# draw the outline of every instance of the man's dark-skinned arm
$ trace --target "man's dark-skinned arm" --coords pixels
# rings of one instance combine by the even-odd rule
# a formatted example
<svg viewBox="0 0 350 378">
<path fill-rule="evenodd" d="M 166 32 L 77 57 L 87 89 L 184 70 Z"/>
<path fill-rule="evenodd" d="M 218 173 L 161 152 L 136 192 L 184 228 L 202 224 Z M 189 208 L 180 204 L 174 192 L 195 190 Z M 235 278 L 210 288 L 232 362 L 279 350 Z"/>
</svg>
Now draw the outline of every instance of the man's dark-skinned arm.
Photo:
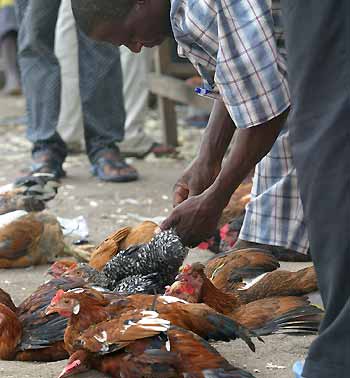
<svg viewBox="0 0 350 378">
<path fill-rule="evenodd" d="M 194 246 L 212 235 L 215 231 L 219 219 L 223 210 L 229 201 L 233 192 L 234 192 L 243 180 L 259 161 L 269 152 L 280 132 L 288 115 L 289 110 L 287 110 L 277 117 L 265 123 L 255 127 L 237 130 L 234 145 L 220 172 L 211 186 L 206 189 L 203 193 L 188 199 L 174 209 L 170 216 L 162 223 L 161 229 L 166 229 L 174 227 L 182 240 L 186 245 Z"/>
<path fill-rule="evenodd" d="M 235 126 L 223 102 L 215 100 L 206 130 L 203 136 L 198 155 L 189 166 L 174 186 L 173 203 L 174 207 L 181 203 L 189 197 L 200 194 L 210 186 L 215 180 L 221 169 L 221 164 L 235 131 Z"/>
</svg>

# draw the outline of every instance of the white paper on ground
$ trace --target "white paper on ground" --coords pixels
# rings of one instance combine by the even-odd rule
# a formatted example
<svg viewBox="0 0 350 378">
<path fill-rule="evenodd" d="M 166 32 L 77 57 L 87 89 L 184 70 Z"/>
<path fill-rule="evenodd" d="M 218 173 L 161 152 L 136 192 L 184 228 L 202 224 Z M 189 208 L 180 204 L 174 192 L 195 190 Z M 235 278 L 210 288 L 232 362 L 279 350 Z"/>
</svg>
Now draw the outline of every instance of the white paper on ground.
<svg viewBox="0 0 350 378">
<path fill-rule="evenodd" d="M 78 236 L 79 238 L 84 240 L 88 238 L 89 234 L 88 226 L 86 220 L 83 216 L 79 216 L 77 217 L 72 219 L 57 217 L 57 219 L 60 224 L 61 225 L 64 236 L 70 235 L 71 236 Z"/>
</svg>

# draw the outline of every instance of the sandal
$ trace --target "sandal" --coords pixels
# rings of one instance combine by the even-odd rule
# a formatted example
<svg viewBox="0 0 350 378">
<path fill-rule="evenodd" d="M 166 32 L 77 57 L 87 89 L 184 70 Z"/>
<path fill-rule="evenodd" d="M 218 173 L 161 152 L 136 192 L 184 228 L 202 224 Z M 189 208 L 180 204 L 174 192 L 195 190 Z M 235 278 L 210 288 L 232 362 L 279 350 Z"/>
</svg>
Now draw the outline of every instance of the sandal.
<svg viewBox="0 0 350 378">
<path fill-rule="evenodd" d="M 129 165 L 123 160 L 120 157 L 119 160 L 115 160 L 112 158 L 108 158 L 101 156 L 92 164 L 92 168 L 91 170 L 93 175 L 99 178 L 100 180 L 108 182 L 114 182 L 118 183 L 129 182 L 138 180 L 139 176 L 135 168 Z M 119 174 L 112 173 L 108 173 L 108 170 L 118 170 Z M 121 173 L 120 171 L 128 169 L 130 171 L 127 173 Z M 107 168 L 107 173 L 105 172 Z"/>
<path fill-rule="evenodd" d="M 30 174 L 34 174 L 39 173 L 49 174 L 53 176 L 53 178 L 58 179 L 62 178 L 66 176 L 66 172 L 63 170 L 62 166 L 63 162 L 59 159 L 55 157 L 53 153 L 49 151 L 38 151 L 34 153 L 32 158 L 33 160 L 30 167 Z"/>
</svg>

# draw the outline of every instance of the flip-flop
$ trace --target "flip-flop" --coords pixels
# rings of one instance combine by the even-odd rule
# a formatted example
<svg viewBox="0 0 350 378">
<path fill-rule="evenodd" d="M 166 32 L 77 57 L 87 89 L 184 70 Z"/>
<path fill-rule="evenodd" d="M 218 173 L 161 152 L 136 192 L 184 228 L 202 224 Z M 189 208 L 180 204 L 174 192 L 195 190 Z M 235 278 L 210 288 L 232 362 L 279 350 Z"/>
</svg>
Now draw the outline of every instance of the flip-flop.
<svg viewBox="0 0 350 378">
<path fill-rule="evenodd" d="M 127 164 L 124 160 L 116 160 L 108 159 L 104 157 L 100 157 L 93 163 L 91 171 L 93 175 L 99 178 L 100 180 L 108 182 L 114 182 L 118 183 L 129 182 L 138 180 L 139 176 L 136 170 L 133 171 L 126 174 L 112 175 L 105 174 L 104 169 L 106 165 L 108 165 L 115 169 L 119 169 L 119 170 L 127 168 L 131 168 L 131 166 Z"/>
</svg>

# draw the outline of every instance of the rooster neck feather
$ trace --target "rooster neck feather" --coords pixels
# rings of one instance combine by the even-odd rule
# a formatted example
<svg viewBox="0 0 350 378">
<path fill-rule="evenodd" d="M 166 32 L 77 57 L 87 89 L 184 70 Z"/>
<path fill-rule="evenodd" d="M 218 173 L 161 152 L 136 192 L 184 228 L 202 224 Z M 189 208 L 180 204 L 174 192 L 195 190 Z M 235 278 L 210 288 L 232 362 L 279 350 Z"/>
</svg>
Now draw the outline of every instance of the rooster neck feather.
<svg viewBox="0 0 350 378">
<path fill-rule="evenodd" d="M 223 292 L 216 288 L 212 282 L 206 277 L 205 277 L 203 281 L 203 285 L 201 291 L 201 302 L 206 304 L 221 313 L 226 314 L 230 313 L 239 306 L 239 301 L 236 295 Z"/>
</svg>

